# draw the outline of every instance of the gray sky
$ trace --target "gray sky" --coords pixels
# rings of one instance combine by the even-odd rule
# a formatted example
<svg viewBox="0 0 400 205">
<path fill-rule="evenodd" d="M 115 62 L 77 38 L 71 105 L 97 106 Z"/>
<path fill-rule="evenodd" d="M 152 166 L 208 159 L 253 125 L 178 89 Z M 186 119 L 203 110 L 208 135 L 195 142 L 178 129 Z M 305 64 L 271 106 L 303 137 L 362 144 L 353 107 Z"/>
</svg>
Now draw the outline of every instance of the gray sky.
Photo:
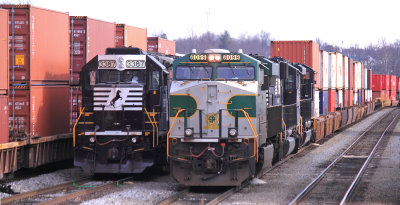
<svg viewBox="0 0 400 205">
<path fill-rule="evenodd" d="M 343 46 L 356 45 L 365 46 L 371 43 L 375 43 L 385 38 L 388 43 L 400 38 L 400 27 L 398 23 L 400 19 L 400 0 L 332 0 L 328 1 L 322 0 L 247 0 L 243 1 L 231 0 L 113 0 L 69 0 L 65 1 L 55 0 L 30 0 L 32 4 L 39 7 L 68 12 L 72 15 L 86 16 L 111 22 L 122 23 L 148 29 L 148 36 L 162 31 L 166 33 L 170 40 L 188 36 L 192 33 L 201 34 L 208 30 L 215 33 L 221 33 L 225 30 L 229 31 L 233 37 L 238 37 L 244 34 L 254 35 L 262 30 L 271 33 L 271 37 L 276 40 L 313 40 L 317 37 L 326 42 L 340 46 L 343 40 Z"/>
</svg>

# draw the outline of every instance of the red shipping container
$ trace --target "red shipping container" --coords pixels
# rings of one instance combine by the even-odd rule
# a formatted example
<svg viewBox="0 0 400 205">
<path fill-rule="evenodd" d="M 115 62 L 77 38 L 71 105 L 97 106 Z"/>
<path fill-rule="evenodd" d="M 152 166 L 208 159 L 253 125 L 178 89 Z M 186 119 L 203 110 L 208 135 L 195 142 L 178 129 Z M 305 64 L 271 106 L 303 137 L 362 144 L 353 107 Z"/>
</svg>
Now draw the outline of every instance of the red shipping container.
<svg viewBox="0 0 400 205">
<path fill-rule="evenodd" d="M 328 90 L 328 111 L 331 112 L 335 112 L 336 110 L 336 90 Z"/>
<path fill-rule="evenodd" d="M 8 23 L 8 16 L 9 18 L 8 10 L 0 9 L 0 95 L 3 95 L 8 93 L 9 81 L 9 75 L 8 71 L 9 67 L 9 56 L 8 39 L 9 33 L 8 28 L 9 30 Z"/>
<path fill-rule="evenodd" d="M 106 49 L 106 48 L 110 48 L 115 47 L 115 39 L 116 31 L 115 24 L 113 23 L 92 19 L 85 16 L 71 16 L 70 19 L 71 20 L 70 25 L 71 32 L 72 53 L 71 57 L 72 65 L 72 71 L 71 84 L 76 86 L 79 82 L 79 73 L 84 65 L 94 57 L 99 54 L 104 54 Z"/>
<path fill-rule="evenodd" d="M 397 91 L 393 90 L 391 91 L 390 92 L 390 100 L 392 101 L 396 101 L 396 92 Z"/>
<path fill-rule="evenodd" d="M 31 86 L 33 87 L 23 89 L 21 88 L 15 89 L 14 102 L 13 101 L 12 95 L 10 95 L 9 102 L 9 126 L 17 130 L 23 130 L 30 136 L 48 136 L 58 134 L 69 133 L 69 105 L 68 101 L 69 97 L 69 86 Z M 10 87 L 11 90 L 16 87 Z"/>
<path fill-rule="evenodd" d="M 370 90 L 372 89 L 372 71 L 373 70 L 369 69 L 367 74 L 367 78 L 368 82 L 367 83 L 367 89 Z"/>
<path fill-rule="evenodd" d="M 397 78 L 397 92 L 400 92 L 400 78 Z"/>
<path fill-rule="evenodd" d="M 315 76 L 316 84 L 313 86 L 318 89 L 320 80 L 319 81 L 319 76 L 323 76 L 320 73 L 320 52 L 318 43 L 311 40 L 306 40 L 304 41 L 271 41 L 271 57 L 281 57 L 286 59 L 291 62 L 304 64 L 312 68 L 316 72 Z"/>
<path fill-rule="evenodd" d="M 390 90 L 390 80 L 391 80 L 389 75 L 382 75 L 382 90 Z"/>
<path fill-rule="evenodd" d="M 393 89 L 395 91 L 397 87 L 396 83 L 397 77 L 393 75 L 391 75 L 390 78 L 390 88 L 391 92 Z"/>
<path fill-rule="evenodd" d="M 385 99 L 388 100 L 390 99 L 390 92 L 391 91 L 387 90 L 385 92 Z"/>
<path fill-rule="evenodd" d="M 349 104 L 351 108 L 354 104 L 354 96 L 353 98 L 354 95 L 353 90 L 349 90 Z"/>
<path fill-rule="evenodd" d="M 372 77 L 372 91 L 379 91 L 383 90 L 383 78 L 384 80 L 383 76 L 385 75 L 373 74 Z"/>
<path fill-rule="evenodd" d="M 354 88 L 354 63 L 352 58 L 348 58 L 349 74 L 349 90 L 353 90 Z"/>
<path fill-rule="evenodd" d="M 176 42 L 171 40 L 164 39 L 159 37 L 148 37 L 147 39 L 148 51 L 154 53 L 159 53 L 167 55 L 175 55 L 176 53 Z"/>
<path fill-rule="evenodd" d="M 9 44 L 10 53 L 9 64 L 10 69 L 9 73 L 11 81 L 20 81 L 26 82 L 29 81 L 59 81 L 68 82 L 69 78 L 70 60 L 69 55 L 70 51 L 69 46 L 69 36 L 68 32 L 69 26 L 69 14 L 35 7 L 28 5 L 2 5 L 1 7 L 9 10 L 9 35 L 10 33 Z"/>
<path fill-rule="evenodd" d="M 376 101 L 377 97 L 378 98 L 382 100 L 385 99 L 386 95 L 386 91 L 373 91 L 372 94 L 372 100 L 375 101 Z"/>
<path fill-rule="evenodd" d="M 344 106 L 344 108 L 348 108 L 350 105 L 349 100 L 350 96 L 349 92 L 350 94 L 350 91 L 346 89 L 347 90 L 344 90 L 343 100 Z"/>
<path fill-rule="evenodd" d="M 9 140 L 9 135 L 8 120 L 9 116 L 8 109 L 9 111 L 8 104 L 8 96 L 6 95 L 0 95 L 0 144 L 3 143 L 7 143 Z"/>
<path fill-rule="evenodd" d="M 128 46 L 140 48 L 140 49 L 147 51 L 147 29 L 137 28 L 139 27 L 130 26 L 123 24 L 116 24 L 116 26 L 115 47 L 130 47 Z"/>
<path fill-rule="evenodd" d="M 364 105 L 365 103 L 365 89 L 362 89 L 361 94 L 362 94 L 361 99 L 361 105 Z"/>
</svg>

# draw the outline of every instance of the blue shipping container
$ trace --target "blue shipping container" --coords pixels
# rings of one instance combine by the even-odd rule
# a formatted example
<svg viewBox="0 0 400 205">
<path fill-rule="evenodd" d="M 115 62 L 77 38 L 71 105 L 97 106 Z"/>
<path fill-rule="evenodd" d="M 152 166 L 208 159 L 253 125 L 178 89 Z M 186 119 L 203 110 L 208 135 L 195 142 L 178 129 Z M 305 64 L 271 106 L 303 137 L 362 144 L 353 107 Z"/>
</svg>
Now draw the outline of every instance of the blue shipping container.
<svg viewBox="0 0 400 205">
<path fill-rule="evenodd" d="M 328 112 L 328 91 L 320 91 L 319 96 L 320 103 L 319 104 L 319 111 L 320 115 L 326 115 Z"/>
<path fill-rule="evenodd" d="M 361 105 L 362 101 L 362 91 L 360 88 L 358 91 L 358 105 Z"/>
</svg>

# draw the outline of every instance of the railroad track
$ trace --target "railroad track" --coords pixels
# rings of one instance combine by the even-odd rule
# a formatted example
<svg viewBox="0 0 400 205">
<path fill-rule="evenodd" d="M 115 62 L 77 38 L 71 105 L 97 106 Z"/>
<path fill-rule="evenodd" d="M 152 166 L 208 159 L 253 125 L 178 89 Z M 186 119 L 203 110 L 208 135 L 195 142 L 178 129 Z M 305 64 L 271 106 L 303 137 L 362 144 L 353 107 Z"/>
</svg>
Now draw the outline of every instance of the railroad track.
<svg viewBox="0 0 400 205">
<path fill-rule="evenodd" d="M 344 204 L 348 201 L 374 154 L 382 139 L 388 130 L 392 129 L 392 125 L 397 121 L 400 114 L 400 110 L 396 109 L 378 120 L 358 137 L 348 148 L 325 169 L 304 189 L 290 202 L 291 205 L 300 203 L 313 204 L 329 203 L 336 204 Z"/>
<path fill-rule="evenodd" d="M 9 197 L 1 199 L 1 204 L 38 204 L 43 205 L 62 204 L 79 203 L 89 195 L 107 190 L 111 188 L 122 186 L 122 183 L 129 180 L 133 178 L 133 177 L 126 178 L 96 186 L 84 185 L 86 183 L 92 181 L 89 177 L 75 182 L 71 182 L 54 186 L 25 193 L 19 194 Z"/>
</svg>

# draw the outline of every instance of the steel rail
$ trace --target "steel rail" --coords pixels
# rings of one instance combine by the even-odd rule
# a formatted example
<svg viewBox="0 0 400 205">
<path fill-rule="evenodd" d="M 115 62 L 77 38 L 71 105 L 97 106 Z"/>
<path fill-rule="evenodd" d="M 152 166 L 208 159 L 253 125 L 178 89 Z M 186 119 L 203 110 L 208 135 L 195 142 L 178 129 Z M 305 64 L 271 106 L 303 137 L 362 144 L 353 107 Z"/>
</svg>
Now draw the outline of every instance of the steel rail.
<svg viewBox="0 0 400 205">
<path fill-rule="evenodd" d="M 179 196 L 180 197 L 185 194 L 188 193 L 188 188 L 185 189 L 177 193 L 172 195 L 165 199 L 160 202 L 157 203 L 157 205 L 168 205 L 173 203 L 179 200 Z"/>
<path fill-rule="evenodd" d="M 357 185 L 361 177 L 365 170 L 366 170 L 367 166 L 373 157 L 376 151 L 376 150 L 386 133 L 389 128 L 394 122 L 398 117 L 400 114 L 400 113 L 398 113 L 391 122 L 386 128 L 380 137 L 378 141 L 369 155 L 367 159 L 364 163 L 362 167 L 355 178 L 352 182 L 352 183 L 347 190 L 340 203 L 340 205 L 342 205 L 346 203 Z"/>
<path fill-rule="evenodd" d="M 65 189 L 70 187 L 74 187 L 73 182 L 70 182 L 66 183 L 42 189 L 36 190 L 29 192 L 19 194 L 5 198 L 1 199 L 0 204 L 8 204 L 16 202 L 29 198 L 49 193 L 54 192 Z M 76 182 L 76 184 L 83 184 L 90 181 L 90 179 L 89 178 L 85 178 Z"/>
<path fill-rule="evenodd" d="M 298 204 L 319 182 L 332 167 L 349 151 L 353 146 L 359 142 L 362 137 L 376 125 L 383 119 L 390 115 L 390 111 L 389 113 L 383 116 L 376 121 L 358 137 L 348 148 L 344 151 L 327 167 L 310 183 L 307 186 L 307 187 L 302 190 L 289 204 L 290 205 Z"/>
</svg>

